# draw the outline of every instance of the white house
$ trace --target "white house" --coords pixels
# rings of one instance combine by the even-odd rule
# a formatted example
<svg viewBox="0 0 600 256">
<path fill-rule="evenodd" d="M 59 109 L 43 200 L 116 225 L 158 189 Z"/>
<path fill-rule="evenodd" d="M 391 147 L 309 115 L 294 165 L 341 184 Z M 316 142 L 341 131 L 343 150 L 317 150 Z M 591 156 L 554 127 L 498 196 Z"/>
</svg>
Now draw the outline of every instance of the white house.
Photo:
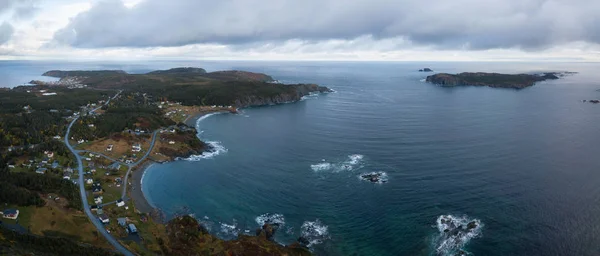
<svg viewBox="0 0 600 256">
<path fill-rule="evenodd" d="M 116 206 L 117 205 L 119 207 L 125 206 L 125 202 L 121 199 L 117 200 Z"/>
<path fill-rule="evenodd" d="M 140 152 L 141 150 L 141 146 L 140 144 L 136 144 L 132 146 L 132 152 Z"/>
<path fill-rule="evenodd" d="M 101 196 L 98 196 L 94 197 L 94 202 L 97 204 L 101 204 L 103 201 L 103 197 Z"/>
<path fill-rule="evenodd" d="M 98 217 L 101 222 L 105 224 L 108 224 L 109 222 L 109 218 L 104 214 L 100 214 Z"/>
<path fill-rule="evenodd" d="M 96 126 L 94 124 L 90 124 L 89 123 L 88 127 L 92 128 Z"/>
<path fill-rule="evenodd" d="M 175 144 L 175 141 L 169 141 L 170 146 L 171 145 Z"/>
<path fill-rule="evenodd" d="M 81 144 L 85 142 L 85 140 L 81 139 L 79 141 L 78 139 L 78 144 Z"/>
<path fill-rule="evenodd" d="M 113 144 L 109 144 L 106 149 L 106 151 L 111 152 L 113 149 Z"/>
<path fill-rule="evenodd" d="M 90 184 L 89 185 L 93 184 L 93 179 L 86 179 L 86 184 Z"/>
</svg>

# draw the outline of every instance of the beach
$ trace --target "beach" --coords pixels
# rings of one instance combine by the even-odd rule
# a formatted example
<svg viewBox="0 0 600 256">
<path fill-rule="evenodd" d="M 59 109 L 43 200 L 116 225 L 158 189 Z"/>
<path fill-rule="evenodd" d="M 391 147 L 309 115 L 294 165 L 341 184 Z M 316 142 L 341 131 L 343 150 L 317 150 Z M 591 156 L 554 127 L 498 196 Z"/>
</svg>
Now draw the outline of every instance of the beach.
<svg viewBox="0 0 600 256">
<path fill-rule="evenodd" d="M 142 190 L 142 180 L 147 169 L 151 166 L 158 163 L 154 161 L 149 158 L 149 159 L 135 169 L 132 173 L 132 183 L 130 191 L 130 196 L 133 201 L 135 208 L 139 211 L 143 213 L 151 213 L 154 207 L 147 199 Z M 195 114 L 191 116 L 185 120 L 185 124 L 191 127 L 196 127 L 196 122 L 201 118 L 205 116 L 210 114 L 231 112 L 233 111 L 227 110 L 227 111 L 220 109 L 216 110 L 212 110 L 202 111 Z"/>
<path fill-rule="evenodd" d="M 138 167 L 132 173 L 132 183 L 130 191 L 130 196 L 133 201 L 135 207 L 139 212 L 146 213 L 150 213 L 154 208 L 148 201 L 143 193 L 142 188 L 142 179 L 147 168 L 156 163 L 152 160 L 148 160 Z"/>
</svg>

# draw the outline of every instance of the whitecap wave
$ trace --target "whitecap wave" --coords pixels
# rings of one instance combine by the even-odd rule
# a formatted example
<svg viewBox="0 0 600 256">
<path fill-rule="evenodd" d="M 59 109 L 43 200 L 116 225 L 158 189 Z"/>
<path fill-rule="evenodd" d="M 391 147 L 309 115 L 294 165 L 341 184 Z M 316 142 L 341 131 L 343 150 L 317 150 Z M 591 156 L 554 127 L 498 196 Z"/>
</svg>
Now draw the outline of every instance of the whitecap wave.
<svg viewBox="0 0 600 256">
<path fill-rule="evenodd" d="M 237 221 L 236 223 L 235 219 L 232 224 L 229 224 L 221 222 L 220 225 L 220 229 L 218 233 L 220 236 L 226 239 L 235 238 L 240 233 L 240 229 L 238 229 Z"/>
<path fill-rule="evenodd" d="M 325 225 L 318 219 L 314 221 L 306 221 L 302 224 L 301 229 L 301 236 L 310 242 L 307 246 L 309 247 L 316 244 L 321 244 L 325 240 L 329 239 L 328 226 Z"/>
<path fill-rule="evenodd" d="M 344 171 L 350 171 L 362 167 L 362 163 L 365 155 L 356 154 L 348 155 L 348 159 L 344 161 L 336 163 L 331 163 L 327 162 L 323 159 L 321 163 L 311 165 L 311 169 L 316 172 L 325 171 L 339 172 Z"/>
<path fill-rule="evenodd" d="M 318 98 L 320 93 L 318 92 L 310 92 L 310 93 L 306 95 L 301 97 L 301 101 L 303 101 L 309 99 Z"/>
<path fill-rule="evenodd" d="M 376 171 L 378 172 L 371 172 L 363 173 L 358 176 L 360 180 L 368 181 L 373 183 L 382 184 L 388 182 L 388 176 L 386 172 L 380 171 Z"/>
<path fill-rule="evenodd" d="M 207 141 L 206 143 L 210 145 L 212 149 L 208 151 L 206 151 L 199 155 L 192 155 L 187 158 L 181 158 L 181 160 L 192 161 L 199 161 L 203 159 L 210 159 L 221 154 L 227 153 L 228 149 L 223 146 L 222 146 L 221 142 L 215 141 Z"/>
<path fill-rule="evenodd" d="M 478 237 L 481 233 L 483 225 L 479 219 L 470 219 L 466 216 L 458 217 L 451 215 L 440 215 L 436 221 L 436 226 L 439 232 L 439 234 L 436 240 L 435 248 L 437 255 L 445 256 L 448 255 L 458 255 L 469 254 L 463 248 L 474 238 Z"/>
<path fill-rule="evenodd" d="M 311 169 L 313 169 L 315 171 L 322 171 L 331 170 L 333 167 L 334 166 L 330 163 L 325 162 L 323 163 L 315 164 L 311 165 Z"/>
<path fill-rule="evenodd" d="M 418 80 L 421 82 L 426 82 L 426 81 L 425 77 L 424 79 Z"/>
<path fill-rule="evenodd" d="M 279 226 L 283 226 L 285 223 L 285 219 L 283 214 L 274 213 L 276 214 L 265 213 L 255 218 L 256 223 L 261 227 L 266 224 L 275 224 Z"/>
</svg>

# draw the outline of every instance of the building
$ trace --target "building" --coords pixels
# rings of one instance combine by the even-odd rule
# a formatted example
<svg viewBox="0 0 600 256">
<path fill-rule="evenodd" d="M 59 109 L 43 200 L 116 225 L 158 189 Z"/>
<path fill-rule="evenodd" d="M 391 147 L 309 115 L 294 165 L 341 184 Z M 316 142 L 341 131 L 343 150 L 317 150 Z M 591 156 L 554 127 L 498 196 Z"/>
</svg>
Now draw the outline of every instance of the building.
<svg viewBox="0 0 600 256">
<path fill-rule="evenodd" d="M 106 149 L 106 151 L 111 152 L 113 149 L 113 144 L 109 144 Z"/>
<path fill-rule="evenodd" d="M 102 204 L 103 200 L 103 196 L 99 195 L 95 195 L 97 196 L 94 196 L 94 203 L 98 204 Z"/>
<path fill-rule="evenodd" d="M 15 209 L 7 209 L 1 212 L 0 212 L 3 216 L 4 218 L 11 219 L 17 219 L 19 214 L 19 210 Z"/>
<path fill-rule="evenodd" d="M 137 229 L 134 224 L 132 224 L 132 223 L 128 225 L 128 232 L 132 234 L 133 234 L 137 233 Z"/>
<path fill-rule="evenodd" d="M 127 222 L 127 218 L 118 218 L 117 220 L 119 225 L 123 227 L 124 227 L 128 224 L 126 224 Z"/>
<path fill-rule="evenodd" d="M 99 214 L 98 217 L 100 221 L 104 224 L 108 224 L 110 222 L 108 216 L 107 216 L 104 214 Z"/>
<path fill-rule="evenodd" d="M 174 141 L 170 140 L 172 141 L 167 142 L 171 145 L 175 144 L 175 141 Z"/>
<path fill-rule="evenodd" d="M 116 205 L 119 207 L 125 206 L 125 202 L 121 199 L 120 199 L 116 201 Z"/>
<path fill-rule="evenodd" d="M 45 174 L 45 173 L 47 170 L 47 168 L 38 168 L 36 171 L 36 173 L 41 174 Z"/>
<path fill-rule="evenodd" d="M 90 207 L 91 211 L 98 211 L 98 206 L 97 205 L 93 205 Z"/>
<path fill-rule="evenodd" d="M 93 179 L 86 179 L 86 184 L 91 185 L 89 184 L 93 184 Z"/>
<path fill-rule="evenodd" d="M 141 150 L 141 146 L 140 144 L 136 144 L 132 146 L 132 152 L 140 152 Z"/>
</svg>

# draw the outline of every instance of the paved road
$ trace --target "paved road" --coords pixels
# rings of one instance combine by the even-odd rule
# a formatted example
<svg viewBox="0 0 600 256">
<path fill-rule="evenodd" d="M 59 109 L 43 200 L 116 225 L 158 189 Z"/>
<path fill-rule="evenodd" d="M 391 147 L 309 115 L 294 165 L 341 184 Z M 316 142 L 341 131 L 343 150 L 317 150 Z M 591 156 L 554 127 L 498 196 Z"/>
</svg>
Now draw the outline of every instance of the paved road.
<svg viewBox="0 0 600 256">
<path fill-rule="evenodd" d="M 127 256 L 131 256 L 135 255 L 132 253 L 122 245 L 111 235 L 107 232 L 104 226 L 97 217 L 92 214 L 87 198 L 84 185 L 84 179 L 83 164 L 81 156 L 77 152 L 69 143 L 69 135 L 72 127 L 79 117 L 76 117 L 69 125 L 65 136 L 64 141 L 66 145 L 69 149 L 75 156 L 77 160 L 79 176 L 78 180 L 78 184 L 80 188 L 80 192 L 83 205 L 84 211 L 90 220 L 96 227 L 99 233 L 103 235 L 111 245 L 112 245 L 121 253 Z M 114 98 L 119 95 L 120 92 L 113 97 Z M 110 101 L 110 98 L 106 103 L 107 105 Z"/>
<path fill-rule="evenodd" d="M 129 168 L 125 176 L 123 184 L 122 199 L 125 200 L 126 198 L 127 187 L 128 185 L 128 180 L 131 170 L 136 166 L 143 162 L 150 154 L 155 144 L 157 135 L 160 130 L 161 129 L 154 131 L 151 143 L 146 153 L 141 159 L 129 166 Z"/>
</svg>

